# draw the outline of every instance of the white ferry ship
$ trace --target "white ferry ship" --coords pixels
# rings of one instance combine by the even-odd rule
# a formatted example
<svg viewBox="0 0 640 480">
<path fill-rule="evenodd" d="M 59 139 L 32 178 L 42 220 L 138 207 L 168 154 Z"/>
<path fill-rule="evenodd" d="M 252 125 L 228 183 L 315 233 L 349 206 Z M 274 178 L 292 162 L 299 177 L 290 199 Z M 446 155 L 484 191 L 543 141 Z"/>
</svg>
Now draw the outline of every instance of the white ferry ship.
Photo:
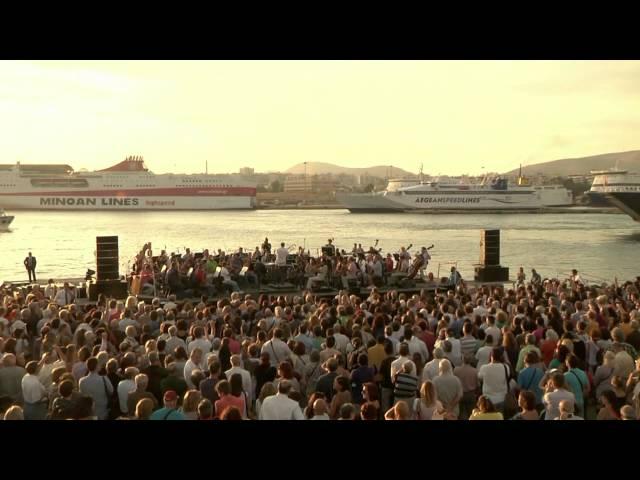
<svg viewBox="0 0 640 480">
<path fill-rule="evenodd" d="M 589 196 L 597 201 L 604 199 L 631 217 L 636 221 L 640 221 L 640 174 L 636 173 L 630 173 L 624 170 L 613 169 L 609 170 L 592 171 L 591 174 L 595 176 L 589 194 Z"/>
<path fill-rule="evenodd" d="M 123 161 L 107 169 L 90 172 L 86 171 L 75 172 L 69 165 L 23 165 L 19 163 L 12 165 L 0 165 L 0 203 L 6 209 L 71 210 L 201 210 L 254 209 L 256 205 L 256 185 L 242 180 L 239 176 L 231 175 L 187 174 L 155 174 L 147 169 L 142 157 L 128 157 Z"/>
<path fill-rule="evenodd" d="M 427 181 L 416 179 L 391 179 L 384 191 L 366 194 L 336 193 L 336 199 L 353 213 L 386 212 L 399 212 L 421 210 L 453 210 L 457 211 L 474 210 L 530 210 L 555 206 L 568 206 L 573 204 L 572 192 L 560 185 L 548 185 L 532 186 L 524 177 L 520 176 L 516 185 L 510 185 L 507 179 L 498 177 L 490 180 L 486 178 L 480 183 L 467 183 L 435 180 Z"/>
<path fill-rule="evenodd" d="M 13 221 L 14 220 L 14 216 L 7 215 L 5 211 L 2 209 L 0 209 L 0 231 L 8 230 L 8 229 L 10 225 Z"/>
</svg>

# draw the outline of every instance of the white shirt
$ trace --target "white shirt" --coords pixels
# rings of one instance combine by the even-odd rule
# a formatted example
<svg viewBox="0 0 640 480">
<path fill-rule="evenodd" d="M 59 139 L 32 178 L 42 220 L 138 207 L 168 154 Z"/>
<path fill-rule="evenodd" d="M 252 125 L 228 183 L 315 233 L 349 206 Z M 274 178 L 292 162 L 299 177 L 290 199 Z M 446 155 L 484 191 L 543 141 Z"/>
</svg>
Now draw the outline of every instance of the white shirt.
<svg viewBox="0 0 640 480">
<path fill-rule="evenodd" d="M 483 366 L 490 362 L 490 358 L 491 352 L 494 347 L 486 345 L 478 349 L 475 356 L 477 363 L 476 367 L 478 370 Z"/>
<path fill-rule="evenodd" d="M 491 363 L 482 366 L 478 371 L 478 377 L 482 382 L 482 393 L 488 397 L 495 405 L 503 402 L 508 391 L 508 385 L 506 380 L 509 370 L 509 366 L 502 363 Z"/>
<path fill-rule="evenodd" d="M 421 340 L 415 336 L 411 336 L 413 337 L 407 342 L 409 347 L 410 354 L 413 358 L 414 353 L 419 353 L 421 357 L 423 362 L 425 362 L 429 359 L 429 355 L 427 347 L 425 343 Z"/>
<path fill-rule="evenodd" d="M 449 341 L 452 347 L 451 355 L 457 360 L 456 365 L 456 367 L 460 365 L 462 361 L 462 357 L 461 346 L 460 340 L 453 337 L 450 337 L 445 340 Z"/>
<path fill-rule="evenodd" d="M 200 338 L 192 341 L 188 344 L 188 349 L 187 349 L 189 356 L 195 348 L 199 348 L 202 350 L 203 354 L 207 354 L 211 351 L 212 345 L 210 341 L 204 338 Z"/>
<path fill-rule="evenodd" d="M 73 303 L 75 296 L 73 292 L 69 290 L 65 290 L 64 288 L 60 290 L 56 294 L 54 302 L 60 306 L 65 306 L 65 305 Z"/>
<path fill-rule="evenodd" d="M 135 391 L 136 387 L 135 385 L 135 381 L 130 379 L 124 379 L 119 382 L 117 387 L 117 391 L 120 407 L 121 413 L 128 413 L 128 397 L 129 393 Z M 135 412 L 129 412 L 132 414 Z"/>
<path fill-rule="evenodd" d="M 416 367 L 413 361 L 408 357 L 401 356 L 397 359 L 391 363 L 391 375 L 392 381 L 397 374 L 401 371 L 404 364 L 406 363 L 410 363 L 412 368 L 410 373 L 413 375 L 416 375 Z"/>
<path fill-rule="evenodd" d="M 3 325 L 5 330 L 9 325 L 9 320 L 4 317 L 0 316 L 0 324 L 2 324 Z"/>
<path fill-rule="evenodd" d="M 165 352 L 170 353 L 168 354 L 173 354 L 175 349 L 181 346 L 182 346 L 186 352 L 187 346 L 184 340 L 176 336 L 172 336 L 174 337 L 170 337 L 166 340 L 165 347 Z"/>
<path fill-rule="evenodd" d="M 225 267 L 221 267 L 220 270 L 220 276 L 223 277 L 224 280 L 227 281 L 231 280 L 230 274 L 227 268 Z"/>
<path fill-rule="evenodd" d="M 20 329 L 24 331 L 26 330 L 26 323 L 19 319 L 13 322 L 10 327 L 10 333 L 14 334 L 13 333 L 17 330 Z"/>
<path fill-rule="evenodd" d="M 487 335 L 491 335 L 493 339 L 493 346 L 497 346 L 500 345 L 501 341 L 501 332 L 499 328 L 494 325 L 495 326 L 488 326 L 485 330 L 485 334 Z"/>
<path fill-rule="evenodd" d="M 441 359 L 434 359 L 427 363 L 424 368 L 422 374 L 422 384 L 428 380 L 433 381 L 434 378 L 438 376 L 439 372 L 439 364 Z"/>
<path fill-rule="evenodd" d="M 184 371 L 183 369 L 185 382 L 186 382 L 189 389 L 196 389 L 195 385 L 191 381 L 191 376 L 193 371 L 199 369 L 203 371 L 206 374 L 207 371 L 200 365 L 195 364 L 190 358 L 185 364 Z"/>
<path fill-rule="evenodd" d="M 242 378 L 243 389 L 249 400 L 248 408 L 252 402 L 252 381 L 250 373 L 246 370 L 240 367 L 234 367 L 224 372 L 228 381 L 233 374 L 240 374 Z"/>
<path fill-rule="evenodd" d="M 36 375 L 26 374 L 22 379 L 21 383 L 24 402 L 33 404 L 39 402 L 44 399 L 46 399 L 46 390 Z"/>
<path fill-rule="evenodd" d="M 277 394 L 267 397 L 262 403 L 260 410 L 259 420 L 304 420 L 304 416 L 298 403 L 282 393 L 278 392 Z"/>
<path fill-rule="evenodd" d="M 50 299 L 53 298 L 56 292 L 56 286 L 54 285 L 49 284 L 45 287 L 44 292 L 44 296 Z"/>
<path fill-rule="evenodd" d="M 341 352 L 345 354 L 347 346 L 350 344 L 349 339 L 347 336 L 341 333 L 334 333 L 335 342 L 335 348 Z"/>
<path fill-rule="evenodd" d="M 330 418 L 327 413 L 320 415 L 315 415 L 309 420 L 318 420 L 316 421 L 325 420 L 330 420 Z"/>
<path fill-rule="evenodd" d="M 267 352 L 270 357 L 270 361 L 271 365 L 277 367 L 279 363 L 290 357 L 292 352 L 291 351 L 286 343 L 279 339 L 274 337 L 274 338 L 266 342 L 263 346 L 261 350 L 261 354 Z"/>
<path fill-rule="evenodd" d="M 275 263 L 278 265 L 286 265 L 287 257 L 289 253 L 288 249 L 284 247 L 281 247 L 276 250 L 276 258 Z"/>
</svg>

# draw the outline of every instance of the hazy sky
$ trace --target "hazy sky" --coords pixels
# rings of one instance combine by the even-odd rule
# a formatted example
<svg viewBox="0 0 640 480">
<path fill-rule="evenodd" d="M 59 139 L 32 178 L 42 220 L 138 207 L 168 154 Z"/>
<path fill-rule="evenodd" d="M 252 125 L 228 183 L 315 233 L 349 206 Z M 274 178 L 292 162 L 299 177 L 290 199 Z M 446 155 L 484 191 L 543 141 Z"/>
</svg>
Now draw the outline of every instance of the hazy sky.
<svg viewBox="0 0 640 480">
<path fill-rule="evenodd" d="M 75 168 L 103 169 L 133 154 L 143 155 L 151 171 L 200 173 L 208 160 L 210 172 L 236 171 L 245 165 L 260 171 L 284 170 L 302 161 L 319 161 L 351 166 L 393 165 L 416 173 L 423 162 L 425 174 L 452 174 L 510 170 L 518 165 L 640 148 L 640 61 L 137 61 L 0 61 L 0 113 L 1 163 L 68 163 Z"/>
</svg>

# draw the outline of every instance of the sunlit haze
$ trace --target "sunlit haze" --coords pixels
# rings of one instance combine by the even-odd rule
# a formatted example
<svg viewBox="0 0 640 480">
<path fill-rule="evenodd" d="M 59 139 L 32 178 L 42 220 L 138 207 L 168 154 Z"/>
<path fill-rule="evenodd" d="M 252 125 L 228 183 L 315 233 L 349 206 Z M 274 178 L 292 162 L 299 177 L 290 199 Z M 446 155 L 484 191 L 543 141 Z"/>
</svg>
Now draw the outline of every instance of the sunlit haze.
<svg viewBox="0 0 640 480">
<path fill-rule="evenodd" d="M 4 61 L 0 63 L 0 129 L 2 133 L 2 163 L 67 163 L 76 168 L 103 169 L 131 155 L 142 155 L 153 172 L 203 173 L 207 161 L 209 172 L 235 172 L 241 167 L 253 167 L 257 172 L 282 171 L 300 162 L 325 162 L 354 167 L 390 165 L 416 173 L 422 163 L 426 174 L 454 174 L 512 170 L 522 163 L 526 165 L 557 159 L 636 149 L 640 147 L 640 62 L 632 61 L 42 61 Z"/>
</svg>

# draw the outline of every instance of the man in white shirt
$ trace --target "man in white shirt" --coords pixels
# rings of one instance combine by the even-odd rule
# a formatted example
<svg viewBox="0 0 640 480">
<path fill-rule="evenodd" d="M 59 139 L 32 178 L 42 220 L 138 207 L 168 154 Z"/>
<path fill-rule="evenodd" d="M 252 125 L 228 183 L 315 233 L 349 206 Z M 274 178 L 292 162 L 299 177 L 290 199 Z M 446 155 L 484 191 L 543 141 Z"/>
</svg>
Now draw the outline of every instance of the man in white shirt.
<svg viewBox="0 0 640 480">
<path fill-rule="evenodd" d="M 165 348 L 165 352 L 170 354 L 174 354 L 173 353 L 177 347 L 183 347 L 187 351 L 187 346 L 185 341 L 177 336 L 178 331 L 176 326 L 172 325 L 168 330 L 169 337 L 166 340 Z"/>
<path fill-rule="evenodd" d="M 474 317 L 478 315 L 482 317 L 486 315 L 487 311 L 486 308 L 484 308 L 483 304 L 484 302 L 482 298 L 478 298 L 477 302 L 477 306 L 473 309 L 473 313 Z"/>
<path fill-rule="evenodd" d="M 74 302 L 75 298 L 75 294 L 71 288 L 68 282 L 64 282 L 64 288 L 58 291 L 55 297 L 55 303 L 61 306 L 65 306 L 70 304 Z"/>
<path fill-rule="evenodd" d="M 333 336 L 335 339 L 335 348 L 345 355 L 347 347 L 350 344 L 349 337 L 348 337 L 342 333 L 342 327 L 337 322 L 334 327 L 334 332 Z"/>
<path fill-rule="evenodd" d="M 485 335 L 491 335 L 493 342 L 492 346 L 497 346 L 501 344 L 501 337 L 502 335 L 500 330 L 495 324 L 495 318 L 492 314 L 487 317 L 487 327 L 485 330 Z"/>
<path fill-rule="evenodd" d="M 44 420 L 46 416 L 48 404 L 47 399 L 47 393 L 45 388 L 40 381 L 37 375 L 38 363 L 34 361 L 29 361 L 26 366 L 26 374 L 23 378 L 21 383 L 22 389 L 22 394 L 24 402 L 24 414 L 25 420 Z"/>
<path fill-rule="evenodd" d="M 47 285 L 44 290 L 44 296 L 49 299 L 53 299 L 54 298 L 56 294 L 57 288 L 53 280 L 54 279 L 50 279 Z"/>
<path fill-rule="evenodd" d="M 168 301 L 164 306 L 164 312 L 168 312 L 177 308 L 176 299 L 176 294 L 172 294 L 168 296 Z"/>
<path fill-rule="evenodd" d="M 259 416 L 259 420 L 304 420 L 304 416 L 298 403 L 288 397 L 292 384 L 287 380 L 281 380 L 278 385 L 278 394 L 267 397 L 262 403 Z"/>
<path fill-rule="evenodd" d="M 285 266 L 287 261 L 287 259 L 289 252 L 287 248 L 286 249 L 285 244 L 286 243 L 282 242 L 280 247 L 276 251 L 276 259 L 275 261 L 276 265 L 281 266 Z"/>
<path fill-rule="evenodd" d="M 392 344 L 394 353 L 398 353 L 400 341 L 393 335 L 393 331 L 391 325 L 387 325 L 385 328 L 385 339 L 389 340 Z"/>
<path fill-rule="evenodd" d="M 397 374 L 401 372 L 404 364 L 409 362 L 411 365 L 411 371 L 406 373 L 417 376 L 415 363 L 411 359 L 409 356 L 409 347 L 407 343 L 404 342 L 400 344 L 399 351 L 399 358 L 395 360 L 391 363 L 391 378 L 395 383 L 395 378 Z"/>
<path fill-rule="evenodd" d="M 237 292 L 241 290 L 240 289 L 238 283 L 232 279 L 229 271 L 226 267 L 226 262 L 222 264 L 221 263 L 219 275 L 223 278 L 223 284 L 231 286 L 233 292 Z"/>
<path fill-rule="evenodd" d="M 243 391 L 244 391 L 248 400 L 248 406 L 251 407 L 253 400 L 253 392 L 251 374 L 245 369 L 241 367 L 242 361 L 241 356 L 237 354 L 233 354 L 230 359 L 232 367 L 225 372 L 226 378 L 231 379 L 232 374 L 240 374 L 242 378 Z"/>
<path fill-rule="evenodd" d="M 440 348 L 435 348 L 433 352 L 434 358 L 426 364 L 423 369 L 422 376 L 422 384 L 428 380 L 433 381 L 433 379 L 439 375 L 439 368 L 440 360 L 445 359 L 444 351 Z"/>
<path fill-rule="evenodd" d="M 452 349 L 451 354 L 454 360 L 454 365 L 458 366 L 462 364 L 462 354 L 461 343 L 459 339 L 455 338 L 454 333 L 454 329 L 448 328 L 445 333 L 446 340 L 450 342 Z"/>
<path fill-rule="evenodd" d="M 0 306 L 0 331 L 8 332 L 9 322 L 10 321 L 3 316 L 6 314 L 6 310 L 4 307 Z"/>
<path fill-rule="evenodd" d="M 509 387 L 508 377 L 510 372 L 508 365 L 502 363 L 503 351 L 499 348 L 494 348 L 491 353 L 491 359 L 490 363 L 481 367 L 478 371 L 478 377 L 482 384 L 482 393 L 490 399 L 498 411 L 502 410 L 506 394 L 508 393 Z"/>
<path fill-rule="evenodd" d="M 310 419 L 315 421 L 322 420 L 330 420 L 328 413 L 328 407 L 326 401 L 323 399 L 317 399 L 313 404 L 313 417 Z"/>
<path fill-rule="evenodd" d="M 129 414 L 127 403 L 129 393 L 135 391 L 136 385 L 134 380 L 135 376 L 139 374 L 138 368 L 134 367 L 127 367 L 125 370 L 125 378 L 118 383 L 117 387 L 117 391 L 120 409 L 121 413 L 125 415 Z M 132 415 L 134 412 L 131 412 Z"/>
<path fill-rule="evenodd" d="M 559 404 L 559 410 L 560 414 L 559 417 L 556 417 L 555 420 L 584 420 L 584 418 L 574 415 L 574 404 L 569 400 L 562 400 Z"/>
<path fill-rule="evenodd" d="M 414 335 L 411 327 L 407 325 L 404 328 L 404 341 L 409 347 L 409 352 L 412 359 L 415 353 L 420 354 L 423 364 L 429 359 L 429 355 L 428 350 L 425 343 Z"/>
<path fill-rule="evenodd" d="M 189 355 L 195 348 L 200 348 L 206 356 L 211 350 L 212 345 L 210 341 L 204 337 L 205 332 L 204 327 L 199 326 L 194 329 L 194 339 L 188 345 L 187 351 Z"/>
<path fill-rule="evenodd" d="M 282 336 L 282 329 L 276 328 L 271 339 L 264 344 L 260 352 L 269 354 L 271 366 L 277 367 L 279 363 L 290 357 L 292 353 L 287 344 L 281 340 Z"/>
<path fill-rule="evenodd" d="M 200 370 L 204 372 L 209 370 L 202 364 L 203 352 L 199 348 L 195 348 L 192 352 L 189 360 L 185 363 L 184 370 L 184 378 L 187 385 L 189 389 L 196 389 L 196 387 L 191 380 L 191 376 L 194 370 Z"/>
</svg>

